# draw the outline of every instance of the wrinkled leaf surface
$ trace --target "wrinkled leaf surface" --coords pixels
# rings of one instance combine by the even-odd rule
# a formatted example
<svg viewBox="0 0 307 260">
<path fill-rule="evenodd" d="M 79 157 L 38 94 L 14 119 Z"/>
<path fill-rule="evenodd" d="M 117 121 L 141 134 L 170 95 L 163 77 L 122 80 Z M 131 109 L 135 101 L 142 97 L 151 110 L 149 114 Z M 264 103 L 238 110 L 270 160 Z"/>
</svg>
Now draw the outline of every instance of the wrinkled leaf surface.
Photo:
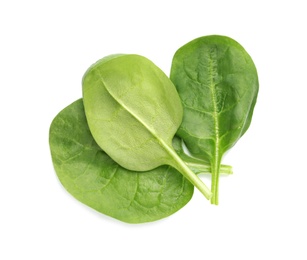
<svg viewBox="0 0 307 260">
<path fill-rule="evenodd" d="M 189 150 L 193 155 L 211 163 L 213 176 L 212 181 L 212 193 L 213 191 L 212 203 L 217 204 L 218 177 L 221 159 L 224 153 L 233 146 L 246 131 L 250 124 L 257 97 L 258 89 L 258 80 L 256 68 L 251 58 L 241 45 L 232 39 L 227 37 L 214 35 L 199 38 L 192 41 L 180 48 L 174 55 L 170 77 L 177 89 L 182 102 L 184 111 L 183 120 L 177 134 L 183 139 Z"/>
<path fill-rule="evenodd" d="M 124 169 L 112 160 L 95 142 L 90 132 L 86 119 L 82 100 L 78 100 L 67 107 L 58 114 L 53 121 L 50 128 L 50 135 L 49 140 L 53 163 L 58 177 L 65 188 L 77 199 L 85 204 L 102 213 L 122 221 L 130 223 L 139 223 L 153 221 L 166 217 L 174 213 L 184 206 L 192 197 L 194 187 L 176 170 L 169 166 L 162 166 L 147 172 L 134 172 Z"/>
</svg>

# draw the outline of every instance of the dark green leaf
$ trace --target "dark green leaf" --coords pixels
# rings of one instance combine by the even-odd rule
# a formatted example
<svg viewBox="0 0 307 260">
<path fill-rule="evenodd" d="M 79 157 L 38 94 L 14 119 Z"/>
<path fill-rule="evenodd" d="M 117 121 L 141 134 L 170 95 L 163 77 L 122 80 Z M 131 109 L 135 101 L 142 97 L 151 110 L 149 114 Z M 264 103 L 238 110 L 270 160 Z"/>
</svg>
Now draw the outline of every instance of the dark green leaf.
<svg viewBox="0 0 307 260">
<path fill-rule="evenodd" d="M 193 186 L 176 170 L 169 166 L 162 166 L 147 172 L 134 172 L 124 169 L 116 163 L 97 145 L 92 136 L 88 127 L 86 119 L 82 100 L 78 100 L 67 107 L 58 114 L 53 121 L 50 128 L 50 135 L 49 140 L 53 163 L 58 177 L 65 188 L 78 200 L 100 212 L 125 222 L 132 223 L 139 223 L 153 221 L 169 216 L 184 206 L 191 198 L 193 194 Z"/>
<path fill-rule="evenodd" d="M 208 36 L 196 39 L 181 47 L 176 53 L 173 59 L 172 67 L 170 76 L 178 91 L 183 105 L 184 111 L 183 121 L 177 133 L 184 141 L 192 155 L 201 158 L 210 162 L 212 169 L 212 189 L 213 195 L 211 202 L 217 205 L 218 201 L 218 182 L 220 165 L 223 154 L 234 145 L 249 127 L 257 97 L 258 89 L 258 80 L 256 68 L 251 58 L 241 45 L 235 41 L 227 37 L 221 36 Z"/>
</svg>

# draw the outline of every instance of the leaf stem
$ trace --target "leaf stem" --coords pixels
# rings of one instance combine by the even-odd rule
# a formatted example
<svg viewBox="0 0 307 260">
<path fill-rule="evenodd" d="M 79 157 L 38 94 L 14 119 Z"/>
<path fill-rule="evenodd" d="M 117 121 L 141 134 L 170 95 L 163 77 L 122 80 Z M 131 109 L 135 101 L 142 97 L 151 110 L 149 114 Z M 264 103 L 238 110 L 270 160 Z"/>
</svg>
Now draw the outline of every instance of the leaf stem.
<svg viewBox="0 0 307 260">
<path fill-rule="evenodd" d="M 212 190 L 211 204 L 218 205 L 218 195 L 219 187 L 219 183 L 220 165 L 221 159 L 218 155 L 218 158 L 216 158 L 212 161 L 211 166 L 212 175 L 211 182 L 211 192 Z"/>
<path fill-rule="evenodd" d="M 225 165 L 221 164 L 220 167 L 220 173 L 223 174 L 233 174 L 233 171 L 232 166 L 228 165 Z"/>
<path fill-rule="evenodd" d="M 174 159 L 175 164 L 173 164 L 173 168 L 174 167 L 186 177 L 208 200 L 210 200 L 212 196 L 212 192 L 210 190 L 194 172 L 189 168 L 185 162 L 181 160 L 181 159 L 173 149 L 171 149 L 172 156 Z"/>
<path fill-rule="evenodd" d="M 189 168 L 194 172 L 197 174 L 203 173 L 206 174 L 211 174 L 211 166 L 207 165 L 208 164 L 195 163 L 184 161 Z M 222 174 L 229 175 L 233 174 L 233 171 L 232 166 L 228 165 L 221 165 L 220 168 L 220 173 Z"/>
</svg>

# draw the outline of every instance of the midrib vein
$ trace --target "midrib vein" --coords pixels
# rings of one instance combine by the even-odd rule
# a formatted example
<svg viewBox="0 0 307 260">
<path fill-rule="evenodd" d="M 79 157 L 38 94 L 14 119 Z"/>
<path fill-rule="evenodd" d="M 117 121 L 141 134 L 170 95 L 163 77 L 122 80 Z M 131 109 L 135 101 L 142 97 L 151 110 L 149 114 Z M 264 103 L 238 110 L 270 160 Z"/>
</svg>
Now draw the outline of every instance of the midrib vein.
<svg viewBox="0 0 307 260">
<path fill-rule="evenodd" d="M 146 128 L 153 137 L 158 140 L 159 144 L 167 151 L 167 153 L 173 157 L 173 152 L 171 147 L 165 143 L 165 141 L 158 137 L 154 130 L 147 125 L 143 120 L 123 103 L 120 99 L 116 98 L 106 86 L 105 82 L 103 80 L 102 76 L 100 76 L 101 81 L 103 85 L 112 98 L 123 108 L 131 115 L 142 125 Z"/>
<path fill-rule="evenodd" d="M 180 158 L 173 148 L 171 144 L 169 146 L 164 140 L 160 139 L 153 129 L 146 124 L 141 118 L 125 105 L 121 100 L 116 98 L 106 86 L 104 82 L 102 77 L 100 77 L 103 84 L 106 90 L 114 100 L 116 102 L 122 107 L 130 114 L 142 125 L 148 130 L 151 135 L 155 138 L 169 156 L 168 160 L 163 162 L 163 164 L 167 164 L 175 168 L 185 176 L 192 184 L 198 188 L 207 199 L 209 199 L 212 195 L 211 191 L 209 190 L 205 184 L 201 181 L 199 177 L 192 172 L 188 167 Z"/>
<path fill-rule="evenodd" d="M 215 146 L 215 156 L 214 165 L 216 171 L 218 168 L 219 162 L 218 164 L 219 158 L 219 126 L 218 117 L 217 98 L 215 86 L 214 77 L 217 72 L 216 65 L 214 62 L 216 59 L 215 54 L 216 56 L 215 50 L 211 48 L 209 58 L 209 79 L 210 77 L 209 87 L 211 91 L 212 102 L 213 106 L 213 117 L 214 121 L 215 139 L 216 143 Z"/>
</svg>

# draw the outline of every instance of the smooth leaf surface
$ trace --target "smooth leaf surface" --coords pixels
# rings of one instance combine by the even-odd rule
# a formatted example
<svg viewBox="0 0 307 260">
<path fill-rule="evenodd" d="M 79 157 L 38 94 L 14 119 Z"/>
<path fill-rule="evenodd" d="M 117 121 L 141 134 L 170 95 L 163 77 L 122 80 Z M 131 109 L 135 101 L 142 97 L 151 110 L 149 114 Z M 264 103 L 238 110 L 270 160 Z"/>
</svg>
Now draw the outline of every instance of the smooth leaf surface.
<svg viewBox="0 0 307 260">
<path fill-rule="evenodd" d="M 217 196 L 218 192 L 218 179 L 221 159 L 224 153 L 233 146 L 246 131 L 250 124 L 257 97 L 258 89 L 258 78 L 255 66 L 250 56 L 239 43 L 230 38 L 222 36 L 207 36 L 193 40 L 179 49 L 174 55 L 170 77 L 177 89 L 183 105 L 184 111 L 183 121 L 177 133 L 184 141 L 192 155 L 207 160 L 211 163 L 212 171 L 212 185 L 211 189 L 213 193 L 212 203 L 217 204 L 218 200 Z"/>
<path fill-rule="evenodd" d="M 133 172 L 121 167 L 115 162 L 97 145 L 92 136 L 87 123 L 81 98 L 67 107 L 56 116 L 51 125 L 49 140 L 53 163 L 58 177 L 67 191 L 80 201 L 89 206 L 102 213 L 122 221 L 130 223 L 139 223 L 153 221 L 166 217 L 174 213 L 184 206 L 192 197 L 194 187 L 176 170 L 169 166 L 162 166 L 147 172 Z"/>
<path fill-rule="evenodd" d="M 181 102 L 175 87 L 168 77 L 156 66 L 150 61 L 144 57 L 136 55 L 122 55 L 111 59 L 102 59 L 92 66 L 85 74 L 83 78 L 83 96 L 85 111 L 90 130 L 98 145 L 116 162 L 127 169 L 138 171 L 147 171 L 162 165 L 171 165 L 179 171 L 209 199 L 212 193 L 204 184 L 187 166 L 180 158 L 172 147 L 172 140 L 182 120 L 183 112 Z"/>
</svg>

